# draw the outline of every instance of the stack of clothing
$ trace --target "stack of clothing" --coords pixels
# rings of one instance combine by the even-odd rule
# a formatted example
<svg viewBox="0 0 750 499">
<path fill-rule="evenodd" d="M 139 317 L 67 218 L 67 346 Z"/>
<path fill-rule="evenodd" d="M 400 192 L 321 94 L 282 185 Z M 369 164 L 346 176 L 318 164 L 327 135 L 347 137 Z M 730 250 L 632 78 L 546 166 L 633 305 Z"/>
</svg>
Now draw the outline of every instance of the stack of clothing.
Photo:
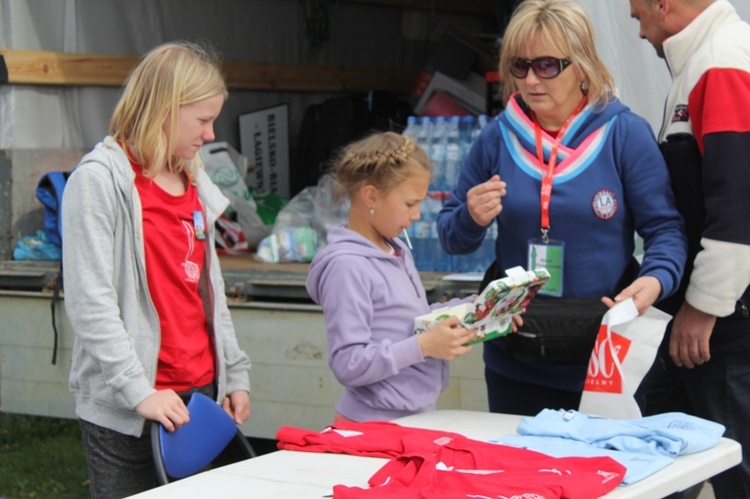
<svg viewBox="0 0 750 499">
<path fill-rule="evenodd" d="M 340 499 L 414 498 L 451 499 L 462 497 L 490 496 L 531 497 L 548 499 L 559 498 L 592 499 L 607 494 L 621 483 L 626 471 L 624 466 L 608 456 L 588 457 L 552 457 L 536 451 L 505 445 L 474 440 L 452 432 L 405 427 L 392 422 L 339 422 L 319 432 L 292 427 L 283 427 L 277 432 L 278 448 L 297 451 L 342 453 L 363 456 L 391 458 L 388 462 L 368 480 L 369 488 L 336 485 L 333 490 L 333 497 Z"/>
<path fill-rule="evenodd" d="M 675 412 L 634 419 L 619 420 L 596 417 L 574 411 L 544 409 L 534 417 L 526 417 L 521 420 L 517 429 L 518 436 L 509 436 L 491 440 L 493 442 L 541 452 L 551 456 L 609 456 L 625 466 L 627 471 L 621 484 L 628 485 L 636 482 L 671 464 L 676 456 L 690 454 L 708 449 L 716 445 L 725 432 L 724 425 L 686 414 Z"/>
</svg>

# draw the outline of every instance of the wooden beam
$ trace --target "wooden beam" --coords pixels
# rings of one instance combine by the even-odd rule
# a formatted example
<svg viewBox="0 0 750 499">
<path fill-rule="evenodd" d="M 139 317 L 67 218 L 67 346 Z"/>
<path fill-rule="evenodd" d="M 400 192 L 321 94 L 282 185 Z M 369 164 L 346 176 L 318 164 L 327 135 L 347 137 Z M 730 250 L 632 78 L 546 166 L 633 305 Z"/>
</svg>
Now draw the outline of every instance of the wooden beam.
<svg viewBox="0 0 750 499">
<path fill-rule="evenodd" d="M 225 62 L 224 71 L 227 83 L 230 88 L 252 90 L 285 90 L 319 92 L 352 92 L 376 90 L 409 93 L 418 79 L 419 71 L 407 70 L 301 65 L 257 63 Z"/>
<path fill-rule="evenodd" d="M 0 49 L 0 55 L 4 56 L 8 76 L 7 83 L 14 84 L 53 85 L 80 85 L 121 86 L 130 71 L 138 61 L 138 57 L 72 53 L 62 53 L 45 51 L 13 50 Z"/>
<path fill-rule="evenodd" d="M 229 89 L 326 92 L 351 92 L 381 90 L 408 93 L 418 78 L 419 71 L 410 70 L 281 64 L 246 62 L 224 62 L 223 67 Z M 129 73 L 139 60 L 138 56 L 129 56 L 0 49 L 0 53 L 7 69 L 7 84 L 79 86 L 121 86 Z"/>
</svg>

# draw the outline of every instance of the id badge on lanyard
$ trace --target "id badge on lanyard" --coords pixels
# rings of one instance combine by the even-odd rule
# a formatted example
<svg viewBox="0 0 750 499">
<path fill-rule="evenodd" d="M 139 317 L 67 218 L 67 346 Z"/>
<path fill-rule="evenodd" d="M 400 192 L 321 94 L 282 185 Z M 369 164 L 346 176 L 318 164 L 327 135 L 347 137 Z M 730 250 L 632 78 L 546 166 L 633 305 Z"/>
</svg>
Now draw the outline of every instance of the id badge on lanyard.
<svg viewBox="0 0 750 499">
<path fill-rule="evenodd" d="M 549 162 L 545 165 L 544 158 L 541 126 L 533 113 L 532 117 L 535 125 L 537 156 L 542 167 L 547 166 L 542 175 L 540 199 L 541 205 L 541 238 L 531 238 L 528 243 L 528 268 L 532 270 L 543 266 L 552 276 L 538 292 L 539 294 L 559 297 L 563 296 L 564 240 L 551 240 L 548 236 L 550 228 L 550 206 L 553 182 L 557 160 L 557 153 L 563 136 L 571 120 L 583 107 L 586 101 L 584 96 L 577 107 L 564 123 L 558 133 L 550 153 Z"/>
<path fill-rule="evenodd" d="M 550 274 L 550 278 L 544 286 L 538 290 L 538 294 L 559 297 L 563 295 L 564 241 L 550 240 L 550 239 L 544 237 L 538 238 L 530 239 L 528 245 L 528 269 L 545 268 Z"/>
</svg>

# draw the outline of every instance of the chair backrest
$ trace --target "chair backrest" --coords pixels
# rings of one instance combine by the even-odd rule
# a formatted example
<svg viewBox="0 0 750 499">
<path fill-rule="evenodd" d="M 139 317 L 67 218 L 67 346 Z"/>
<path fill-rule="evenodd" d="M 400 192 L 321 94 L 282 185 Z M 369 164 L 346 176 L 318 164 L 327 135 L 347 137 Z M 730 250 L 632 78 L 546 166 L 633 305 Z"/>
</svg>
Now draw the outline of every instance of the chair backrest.
<svg viewBox="0 0 750 499">
<path fill-rule="evenodd" d="M 245 457 L 253 457 L 255 453 L 240 430 L 230 416 L 215 401 L 198 392 L 192 394 L 187 406 L 190 416 L 190 421 L 179 429 L 169 433 L 161 424 L 153 423 L 151 431 L 152 448 L 157 474 L 162 484 L 168 483 L 171 479 L 178 479 L 194 474 L 209 465 L 227 446 L 234 439 L 238 442 Z"/>
</svg>

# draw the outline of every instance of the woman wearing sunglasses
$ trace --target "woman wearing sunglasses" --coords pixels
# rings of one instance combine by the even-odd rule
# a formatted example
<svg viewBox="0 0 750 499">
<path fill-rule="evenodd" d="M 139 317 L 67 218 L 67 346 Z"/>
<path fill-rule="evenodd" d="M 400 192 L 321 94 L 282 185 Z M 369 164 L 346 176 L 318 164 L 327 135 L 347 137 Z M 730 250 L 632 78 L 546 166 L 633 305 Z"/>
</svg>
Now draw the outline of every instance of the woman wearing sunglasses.
<svg viewBox="0 0 750 499">
<path fill-rule="evenodd" d="M 491 269 L 485 279 L 500 277 L 505 269 L 520 265 L 527 268 L 546 267 L 553 276 L 530 306 L 517 333 L 484 343 L 485 374 L 491 411 L 535 416 L 543 408 L 577 409 L 599 321 L 608 307 L 631 296 L 641 313 L 677 289 L 687 255 L 683 221 L 675 208 L 668 173 L 649 124 L 616 99 L 613 79 L 596 52 L 591 24 L 582 8 L 571 0 L 526 0 L 517 7 L 502 40 L 499 70 L 507 105 L 504 111 L 484 128 L 463 164 L 457 186 L 437 218 L 442 245 L 450 254 L 465 254 L 477 250 L 490 224 L 497 223 L 496 272 Z M 580 344 L 564 339 L 553 344 L 549 328 L 582 332 L 587 336 Z M 633 258 L 636 231 L 644 240 L 645 255 L 639 269 Z M 574 308 L 581 323 L 589 326 L 566 326 L 564 316 Z M 532 318 L 544 304 L 547 327 Z"/>
</svg>

